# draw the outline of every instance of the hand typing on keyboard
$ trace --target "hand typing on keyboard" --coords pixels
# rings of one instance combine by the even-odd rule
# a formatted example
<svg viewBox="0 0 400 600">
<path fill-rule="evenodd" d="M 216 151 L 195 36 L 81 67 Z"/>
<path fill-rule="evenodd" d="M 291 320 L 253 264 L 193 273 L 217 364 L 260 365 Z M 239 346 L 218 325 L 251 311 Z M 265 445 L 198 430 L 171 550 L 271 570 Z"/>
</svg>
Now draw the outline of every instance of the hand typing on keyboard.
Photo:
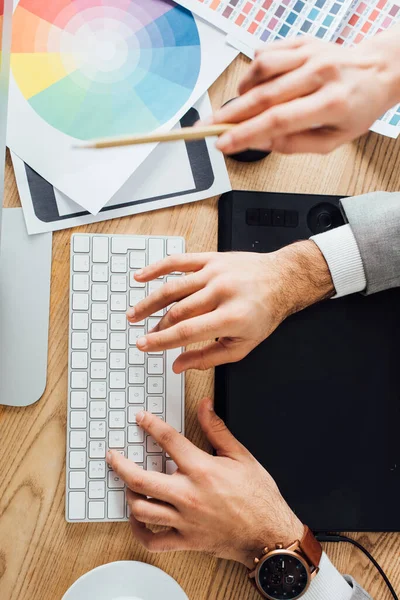
<svg viewBox="0 0 400 600">
<path fill-rule="evenodd" d="M 253 565 L 254 556 L 265 546 L 274 547 L 277 541 L 286 545 L 303 536 L 303 525 L 285 502 L 271 476 L 241 444 L 236 440 L 213 410 L 212 400 L 205 399 L 199 404 L 198 417 L 202 429 L 218 455 L 212 456 L 199 449 L 169 425 L 150 413 L 142 412 L 136 415 L 137 424 L 148 434 L 168 453 L 178 466 L 178 470 L 172 475 L 151 471 L 146 471 L 114 450 L 107 452 L 107 460 L 113 471 L 127 486 L 127 499 L 131 514 L 130 520 L 134 536 L 150 551 L 196 550 L 210 552 L 220 557 L 241 562 L 249 567 Z M 147 528 L 146 524 L 164 526 L 168 528 L 156 533 Z"/>
<path fill-rule="evenodd" d="M 184 352 L 175 360 L 173 368 L 176 374 L 191 368 L 204 370 L 217 365 L 240 360 L 271 334 L 287 316 L 333 294 L 334 289 L 328 267 L 320 251 L 311 240 L 297 243 L 270 254 L 246 253 L 214 253 L 174 255 L 135 272 L 136 281 L 143 283 L 174 272 L 192 273 L 185 277 L 170 280 L 127 311 L 128 320 L 133 324 L 164 308 L 173 305 L 150 332 L 137 340 L 137 347 L 144 352 L 160 351 L 199 342 L 218 339 L 204 348 Z"/>
</svg>

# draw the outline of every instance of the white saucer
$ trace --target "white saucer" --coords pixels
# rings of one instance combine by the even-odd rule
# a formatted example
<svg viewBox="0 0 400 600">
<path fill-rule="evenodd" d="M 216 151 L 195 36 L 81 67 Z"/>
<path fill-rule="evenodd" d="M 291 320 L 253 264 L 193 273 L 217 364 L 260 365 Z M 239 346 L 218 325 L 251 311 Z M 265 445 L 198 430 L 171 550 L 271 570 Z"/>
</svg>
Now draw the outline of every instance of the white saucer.
<svg viewBox="0 0 400 600">
<path fill-rule="evenodd" d="M 135 561 L 118 561 L 99 566 L 80 577 L 63 596 L 62 600 L 186 600 L 190 600 L 175 580 L 163 571 L 151 565 Z"/>
</svg>

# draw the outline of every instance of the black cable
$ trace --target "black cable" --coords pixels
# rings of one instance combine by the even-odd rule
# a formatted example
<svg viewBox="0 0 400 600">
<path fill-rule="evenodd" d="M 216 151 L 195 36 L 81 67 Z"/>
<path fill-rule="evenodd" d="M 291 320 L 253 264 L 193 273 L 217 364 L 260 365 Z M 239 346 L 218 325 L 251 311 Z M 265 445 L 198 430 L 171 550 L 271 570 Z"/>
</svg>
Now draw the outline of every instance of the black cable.
<svg viewBox="0 0 400 600">
<path fill-rule="evenodd" d="M 375 559 L 359 542 L 348 537 L 340 534 L 334 533 L 316 533 L 315 536 L 318 541 L 323 542 L 345 542 L 349 543 L 353 545 L 363 552 L 376 568 L 380 574 L 394 599 L 395 600 L 399 600 L 399 599 L 394 589 L 387 576 L 381 567 Z"/>
</svg>

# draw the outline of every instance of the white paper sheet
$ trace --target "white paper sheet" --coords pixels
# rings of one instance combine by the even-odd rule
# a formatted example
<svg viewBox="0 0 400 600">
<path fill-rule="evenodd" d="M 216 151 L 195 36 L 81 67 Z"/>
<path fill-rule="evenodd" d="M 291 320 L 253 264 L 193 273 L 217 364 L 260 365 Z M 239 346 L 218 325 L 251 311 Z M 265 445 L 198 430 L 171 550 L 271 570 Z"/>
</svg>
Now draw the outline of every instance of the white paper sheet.
<svg viewBox="0 0 400 600">
<path fill-rule="evenodd" d="M 111 199 L 139 166 L 150 154 L 156 146 L 152 145 L 101 150 L 73 150 L 72 145 L 76 140 L 51 126 L 39 116 L 25 99 L 16 83 L 15 79 L 11 76 L 10 93 L 8 135 L 8 145 L 13 152 L 59 190 L 94 215 Z M 158 131 L 170 130 L 207 90 L 237 55 L 237 51 L 225 43 L 225 35 L 196 17 L 201 47 L 201 67 L 195 88 L 187 101 L 168 122 L 158 129 Z"/>
<path fill-rule="evenodd" d="M 111 219 L 205 199 L 232 190 L 223 155 L 215 147 L 215 139 L 209 138 L 206 142 L 214 178 L 212 185 L 207 189 L 200 191 L 191 191 L 195 186 L 193 175 L 184 141 L 172 144 L 159 144 L 152 154 L 143 163 L 107 205 L 119 205 L 154 197 L 188 191 L 182 194 L 141 204 L 129 205 L 102 212 L 97 215 L 87 215 L 46 222 L 39 219 L 35 214 L 24 162 L 12 152 L 12 157 L 17 184 L 24 213 L 28 234 L 34 234 L 49 231 L 53 231 Z M 56 202 L 60 215 L 74 214 L 82 210 L 80 206 L 55 189 Z M 212 113 L 211 105 L 207 94 L 194 105 L 202 120 Z"/>
</svg>

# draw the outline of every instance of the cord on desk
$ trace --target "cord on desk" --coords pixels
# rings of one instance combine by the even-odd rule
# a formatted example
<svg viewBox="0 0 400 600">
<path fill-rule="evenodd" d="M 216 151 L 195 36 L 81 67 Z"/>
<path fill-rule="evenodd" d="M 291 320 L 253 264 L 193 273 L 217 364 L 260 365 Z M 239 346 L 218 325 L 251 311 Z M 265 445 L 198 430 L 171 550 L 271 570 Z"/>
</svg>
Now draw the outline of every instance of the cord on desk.
<svg viewBox="0 0 400 600">
<path fill-rule="evenodd" d="M 349 543 L 353 545 L 363 552 L 376 568 L 380 574 L 389 590 L 394 600 L 399 600 L 399 599 L 393 587 L 385 573 L 382 568 L 371 554 L 357 541 L 352 539 L 347 536 L 335 533 L 315 533 L 316 539 L 320 542 L 332 542 L 336 543 L 341 542 L 345 542 Z"/>
</svg>

